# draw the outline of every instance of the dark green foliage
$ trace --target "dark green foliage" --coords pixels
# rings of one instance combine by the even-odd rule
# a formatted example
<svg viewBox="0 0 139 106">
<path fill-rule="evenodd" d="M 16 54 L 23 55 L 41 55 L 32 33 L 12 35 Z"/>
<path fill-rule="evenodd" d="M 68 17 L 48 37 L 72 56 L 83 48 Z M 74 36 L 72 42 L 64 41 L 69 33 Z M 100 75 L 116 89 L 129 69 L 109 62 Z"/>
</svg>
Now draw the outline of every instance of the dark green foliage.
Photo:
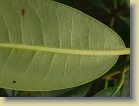
<svg viewBox="0 0 139 106">
<path fill-rule="evenodd" d="M 111 97 L 116 90 L 118 88 L 114 87 L 110 87 L 110 88 L 105 89 L 99 92 L 95 95 L 93 96 L 96 97 Z"/>
</svg>

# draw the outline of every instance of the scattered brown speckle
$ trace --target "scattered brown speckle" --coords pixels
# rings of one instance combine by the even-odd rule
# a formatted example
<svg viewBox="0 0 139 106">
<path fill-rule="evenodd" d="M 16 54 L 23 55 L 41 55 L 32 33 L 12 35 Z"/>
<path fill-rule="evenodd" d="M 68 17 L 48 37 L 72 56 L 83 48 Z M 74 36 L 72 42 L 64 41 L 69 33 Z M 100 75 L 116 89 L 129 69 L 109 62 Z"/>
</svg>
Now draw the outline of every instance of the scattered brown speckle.
<svg viewBox="0 0 139 106">
<path fill-rule="evenodd" d="M 21 15 L 24 16 L 25 14 L 25 10 L 23 8 L 21 11 Z"/>
<path fill-rule="evenodd" d="M 16 83 L 16 81 L 11 81 L 14 83 Z"/>
</svg>

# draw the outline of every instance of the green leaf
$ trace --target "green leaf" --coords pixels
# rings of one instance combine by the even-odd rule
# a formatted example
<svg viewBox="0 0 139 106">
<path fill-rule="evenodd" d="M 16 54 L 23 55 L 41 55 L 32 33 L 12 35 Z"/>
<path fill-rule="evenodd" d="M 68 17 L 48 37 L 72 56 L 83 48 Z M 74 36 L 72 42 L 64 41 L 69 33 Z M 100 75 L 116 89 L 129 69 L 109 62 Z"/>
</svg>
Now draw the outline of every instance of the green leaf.
<svg viewBox="0 0 139 106">
<path fill-rule="evenodd" d="M 57 97 L 61 95 L 74 89 L 75 88 L 69 88 L 67 89 L 60 90 L 48 91 L 21 91 L 20 90 L 19 95 L 16 96 L 23 97 Z"/>
<path fill-rule="evenodd" d="M 92 84 L 93 83 L 87 83 L 89 84 L 85 84 L 81 86 L 75 88 L 68 92 L 66 92 L 63 94 L 59 96 L 63 97 L 84 97 L 90 89 Z"/>
<path fill-rule="evenodd" d="M 0 88 L 0 97 L 7 97 L 8 95 L 4 89 Z"/>
<path fill-rule="evenodd" d="M 104 10 L 108 13 L 110 13 L 111 12 L 109 8 L 107 8 L 107 5 L 106 7 L 102 0 L 89 0 L 91 4 L 99 8 L 105 9 Z"/>
<path fill-rule="evenodd" d="M 101 6 L 102 8 L 104 4 L 102 0 L 89 0 L 92 4 L 96 6 L 101 8 Z"/>
<path fill-rule="evenodd" d="M 59 3 L 53 2 L 54 1 L 42 0 L 0 0 L 0 87 L 11 89 L 29 91 L 48 91 L 69 88 L 81 85 L 96 79 L 106 73 L 116 62 L 118 58 L 118 55 L 129 54 L 129 50 L 125 46 L 122 40 L 116 33 L 106 26 L 100 22 L 93 18 L 77 10 Z"/>
<path fill-rule="evenodd" d="M 130 18 L 128 17 L 119 16 L 120 19 L 126 23 L 124 24 L 128 24 L 126 25 L 130 26 Z"/>
<path fill-rule="evenodd" d="M 128 71 L 125 73 L 125 77 L 123 85 L 120 91 L 122 97 L 130 97 L 130 71 Z"/>
<path fill-rule="evenodd" d="M 126 4 L 127 7 L 130 8 L 130 0 L 119 0 L 119 4 L 121 5 Z"/>
<path fill-rule="evenodd" d="M 96 97 L 111 97 L 117 89 L 117 87 L 111 87 L 106 89 L 105 89 L 99 92 L 95 95 L 93 96 Z M 119 94 L 114 95 L 117 96 Z"/>
<path fill-rule="evenodd" d="M 93 83 L 88 83 L 77 87 L 60 90 L 48 91 L 23 91 L 19 92 L 19 95 L 17 96 L 24 97 L 28 97 L 26 96 L 33 97 L 82 97 L 86 95 L 92 84 Z"/>
</svg>

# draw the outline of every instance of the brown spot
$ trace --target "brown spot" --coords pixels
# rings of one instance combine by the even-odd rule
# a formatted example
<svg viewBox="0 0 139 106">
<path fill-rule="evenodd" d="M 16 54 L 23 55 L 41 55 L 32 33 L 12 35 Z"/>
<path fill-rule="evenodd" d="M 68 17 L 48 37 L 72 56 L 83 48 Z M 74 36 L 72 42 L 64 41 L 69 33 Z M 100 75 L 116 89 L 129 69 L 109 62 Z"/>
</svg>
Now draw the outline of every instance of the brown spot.
<svg viewBox="0 0 139 106">
<path fill-rule="evenodd" d="M 14 83 L 16 83 L 16 81 L 11 81 Z"/>
<path fill-rule="evenodd" d="M 21 11 L 21 15 L 24 16 L 25 14 L 25 10 L 23 8 Z"/>
</svg>

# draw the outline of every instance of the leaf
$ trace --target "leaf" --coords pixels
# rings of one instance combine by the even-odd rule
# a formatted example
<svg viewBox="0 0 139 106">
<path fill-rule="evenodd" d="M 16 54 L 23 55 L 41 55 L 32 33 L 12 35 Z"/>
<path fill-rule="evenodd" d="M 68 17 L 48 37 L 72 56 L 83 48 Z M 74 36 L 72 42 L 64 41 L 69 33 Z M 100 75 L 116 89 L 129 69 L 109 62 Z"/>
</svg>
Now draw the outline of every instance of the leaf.
<svg viewBox="0 0 139 106">
<path fill-rule="evenodd" d="M 125 78 L 122 88 L 120 92 L 122 97 L 130 97 L 130 71 L 127 71 L 125 74 Z"/>
<path fill-rule="evenodd" d="M 4 89 L 0 88 L 0 97 L 7 97 L 8 95 L 5 91 Z"/>
<path fill-rule="evenodd" d="M 128 24 L 126 25 L 130 26 L 130 18 L 128 17 L 119 16 L 120 19 L 126 23 L 124 24 Z"/>
<path fill-rule="evenodd" d="M 69 88 L 67 89 L 58 90 L 50 91 L 21 91 L 18 96 L 19 97 L 57 97 L 65 93 L 66 92 L 73 90 L 75 88 Z"/>
<path fill-rule="evenodd" d="M 94 0 L 96 1 L 92 0 L 89 0 L 92 4 L 100 8 L 103 7 L 104 4 L 102 0 Z"/>
<path fill-rule="evenodd" d="M 107 8 L 107 5 L 106 7 L 102 0 L 89 0 L 91 4 L 92 4 L 97 7 L 100 8 L 104 9 L 107 13 L 110 13 L 111 12 L 109 8 Z"/>
<path fill-rule="evenodd" d="M 19 91 L 12 90 L 6 89 L 5 90 L 6 94 L 7 92 L 8 97 L 16 97 L 18 95 Z"/>
<path fill-rule="evenodd" d="M 24 97 L 29 97 L 27 96 L 32 97 L 81 97 L 85 96 L 88 91 L 90 88 L 92 84 L 93 83 L 88 83 L 77 87 L 60 90 L 48 91 L 34 91 L 36 92 L 32 91 L 23 91 L 19 92 L 19 95 L 17 96 Z"/>
<path fill-rule="evenodd" d="M 121 5 L 126 4 L 127 7 L 130 8 L 130 0 L 119 0 L 119 4 Z"/>
<path fill-rule="evenodd" d="M 93 83 L 87 83 L 89 84 L 85 84 L 81 86 L 75 88 L 68 92 L 66 92 L 63 94 L 59 96 L 63 97 L 84 97 L 90 89 L 92 84 Z"/>
<path fill-rule="evenodd" d="M 100 22 L 93 18 L 77 10 L 59 3 L 53 2 L 54 1 L 42 0 L 0 0 L 0 87 L 9 89 L 29 91 L 47 91 L 63 89 L 69 88 L 85 84 L 101 76 L 109 70 L 116 62 L 118 58 L 118 55 L 129 53 L 129 50 L 127 50 L 122 40 L 116 33 L 106 26 Z"/>
<path fill-rule="evenodd" d="M 115 91 L 116 91 L 117 87 L 112 87 L 105 89 L 99 92 L 95 95 L 93 96 L 96 97 L 111 97 Z M 117 96 L 119 94 L 114 95 Z"/>
</svg>

